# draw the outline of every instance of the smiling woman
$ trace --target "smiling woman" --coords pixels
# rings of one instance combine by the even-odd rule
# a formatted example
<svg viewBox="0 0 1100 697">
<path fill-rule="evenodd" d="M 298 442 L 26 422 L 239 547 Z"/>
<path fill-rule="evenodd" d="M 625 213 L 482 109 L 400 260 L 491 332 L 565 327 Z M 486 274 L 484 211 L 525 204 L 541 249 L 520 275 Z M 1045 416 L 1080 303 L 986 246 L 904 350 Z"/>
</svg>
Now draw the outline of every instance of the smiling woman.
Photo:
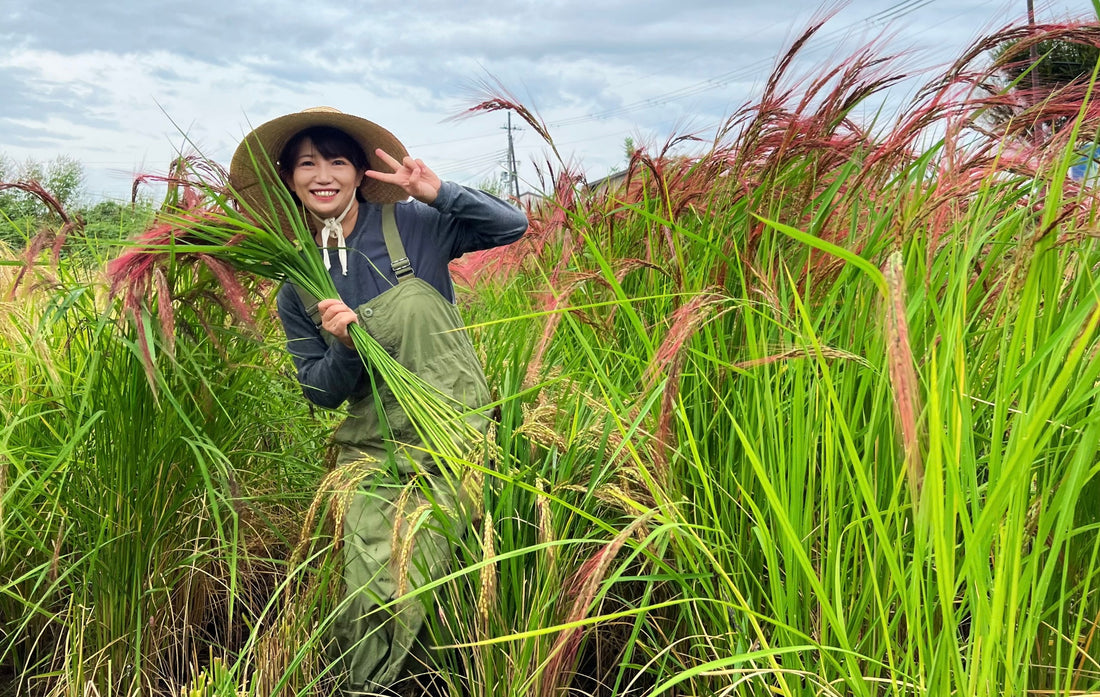
<svg viewBox="0 0 1100 697">
<path fill-rule="evenodd" d="M 525 214 L 490 195 L 443 181 L 421 161 L 411 158 L 393 135 L 372 122 L 324 107 L 280 117 L 258 127 L 244 139 L 233 159 L 230 178 L 245 207 L 291 236 L 285 219 L 292 211 L 263 216 L 271 186 L 286 186 L 304 213 L 339 298 L 319 299 L 302 287 L 287 282 L 278 293 L 278 310 L 303 392 L 316 405 L 334 409 L 348 403 L 348 417 L 335 432 L 336 466 L 360 467 L 367 473 L 360 491 L 349 505 L 343 528 L 344 601 L 333 625 L 332 660 L 344 676 L 343 689 L 354 694 L 388 689 L 427 670 L 425 604 L 401 599 L 407 588 L 416 588 L 443 574 L 449 565 L 450 546 L 462 527 L 456 482 L 445 474 L 432 443 L 425 443 L 394 392 L 356 351 L 351 327 L 362 327 L 390 356 L 456 405 L 473 428 L 485 432 L 489 420 L 475 413 L 491 401 L 484 374 L 454 302 L 448 263 L 463 253 L 503 245 L 518 239 L 528 227 Z M 442 512 L 434 521 L 421 521 L 425 507 Z M 261 164 L 265 160 L 277 164 L 279 182 Z"/>
</svg>

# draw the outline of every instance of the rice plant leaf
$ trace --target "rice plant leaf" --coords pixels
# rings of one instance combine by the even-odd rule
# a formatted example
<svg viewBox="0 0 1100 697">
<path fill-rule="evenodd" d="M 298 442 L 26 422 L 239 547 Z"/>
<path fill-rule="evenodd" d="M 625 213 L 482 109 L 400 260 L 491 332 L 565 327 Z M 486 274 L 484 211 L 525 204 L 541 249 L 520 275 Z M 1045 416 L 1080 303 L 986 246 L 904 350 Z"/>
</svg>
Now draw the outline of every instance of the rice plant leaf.
<svg viewBox="0 0 1100 697">
<path fill-rule="evenodd" d="M 839 246 L 785 224 L 754 214 L 755 218 L 772 228 L 806 245 L 825 252 L 844 260 L 864 272 L 875 284 L 884 298 L 889 295 L 885 277 L 881 271 L 873 264 L 852 251 Z"/>
</svg>

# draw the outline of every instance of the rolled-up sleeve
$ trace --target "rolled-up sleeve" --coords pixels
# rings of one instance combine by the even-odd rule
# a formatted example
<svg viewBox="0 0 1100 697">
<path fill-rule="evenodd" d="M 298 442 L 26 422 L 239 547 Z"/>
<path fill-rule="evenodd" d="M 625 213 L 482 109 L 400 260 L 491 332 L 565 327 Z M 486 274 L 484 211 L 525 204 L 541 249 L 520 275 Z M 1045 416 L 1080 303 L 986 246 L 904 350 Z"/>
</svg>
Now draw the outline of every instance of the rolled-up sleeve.
<svg viewBox="0 0 1100 697">
<path fill-rule="evenodd" d="M 521 238 L 528 228 L 528 220 L 524 212 L 494 196 L 485 192 L 461 186 L 453 182 L 444 182 L 432 206 L 449 219 L 450 235 L 452 240 L 451 259 L 456 258 L 467 252 L 507 245 Z"/>
</svg>

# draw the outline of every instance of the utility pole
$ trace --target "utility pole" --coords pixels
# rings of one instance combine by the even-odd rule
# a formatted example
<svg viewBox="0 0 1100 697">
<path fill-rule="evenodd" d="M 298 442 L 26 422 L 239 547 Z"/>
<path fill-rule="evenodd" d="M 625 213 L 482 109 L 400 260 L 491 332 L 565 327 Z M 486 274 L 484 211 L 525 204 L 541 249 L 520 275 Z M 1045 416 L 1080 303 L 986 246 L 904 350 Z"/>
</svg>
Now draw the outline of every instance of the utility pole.
<svg viewBox="0 0 1100 697">
<path fill-rule="evenodd" d="M 518 203 L 519 198 L 518 177 L 514 148 L 512 132 L 519 129 L 513 129 L 511 118 L 512 115 L 510 110 L 507 115 L 508 119 L 506 129 L 508 133 L 508 161 L 509 175 L 512 186 L 512 192 Z"/>
<path fill-rule="evenodd" d="M 1038 45 L 1032 42 L 1029 55 L 1031 68 L 1030 71 L 1032 94 L 1031 98 L 1036 104 L 1040 101 L 1039 92 L 1039 73 L 1038 62 L 1039 58 Z M 1032 40 L 1034 40 L 1035 21 L 1034 0 L 1027 0 L 1028 25 Z M 1034 126 L 1033 134 L 1037 144 L 1042 142 L 1043 138 L 1043 130 L 1042 123 L 1037 120 Z"/>
<path fill-rule="evenodd" d="M 1030 49 L 1030 61 L 1032 68 L 1030 72 L 1031 76 L 1032 89 L 1035 94 L 1035 99 L 1038 99 L 1038 92 L 1039 88 L 1038 77 L 1038 45 L 1033 43 Z M 1032 34 L 1034 34 L 1035 21 L 1034 0 L 1027 0 L 1028 24 Z"/>
</svg>

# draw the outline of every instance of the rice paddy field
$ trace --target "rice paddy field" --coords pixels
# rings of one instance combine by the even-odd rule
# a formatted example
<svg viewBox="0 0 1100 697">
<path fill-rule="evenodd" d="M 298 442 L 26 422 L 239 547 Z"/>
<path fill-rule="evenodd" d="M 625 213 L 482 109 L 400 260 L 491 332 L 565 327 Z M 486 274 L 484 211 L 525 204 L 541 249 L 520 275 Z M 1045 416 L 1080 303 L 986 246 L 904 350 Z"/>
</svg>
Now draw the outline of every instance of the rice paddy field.
<svg viewBox="0 0 1100 697">
<path fill-rule="evenodd" d="M 455 264 L 463 311 L 500 408 L 486 447 L 449 458 L 476 493 L 451 573 L 431 588 L 436 690 L 445 695 L 848 695 L 1100 695 L 1100 409 L 1100 236 L 1097 188 L 1066 175 L 1100 128 L 1091 75 L 1041 99 L 1019 86 L 993 89 L 989 50 L 1008 41 L 1070 40 L 1100 46 L 1095 23 L 1011 29 L 983 40 L 940 75 L 933 75 L 898 114 L 862 124 L 853 115 L 902 78 L 901 66 L 871 47 L 803 77 L 790 72 L 803 38 L 778 62 L 759 99 L 732 114 L 714 142 L 687 158 L 669 144 L 636 151 L 622 185 L 595 192 L 580 186 L 582 176 L 551 159 L 544 169 L 552 194 L 531 210 L 529 235 L 507 249 L 471 255 Z M 215 254 L 161 254 L 139 270 L 117 263 L 133 246 L 89 255 L 51 255 L 48 242 L 80 245 L 79 232 L 52 228 L 25 249 L 5 249 L 0 286 L 0 676 L 12 695 L 321 695 L 334 684 L 322 647 L 340 592 L 334 529 L 364 472 L 327 465 L 327 441 L 339 415 L 308 408 L 294 379 L 274 310 L 275 282 L 235 271 Z M 209 202 L 180 176 L 161 213 L 194 212 Z M 473 110 L 511 109 L 545 133 L 537 116 L 500 93 Z"/>
</svg>

